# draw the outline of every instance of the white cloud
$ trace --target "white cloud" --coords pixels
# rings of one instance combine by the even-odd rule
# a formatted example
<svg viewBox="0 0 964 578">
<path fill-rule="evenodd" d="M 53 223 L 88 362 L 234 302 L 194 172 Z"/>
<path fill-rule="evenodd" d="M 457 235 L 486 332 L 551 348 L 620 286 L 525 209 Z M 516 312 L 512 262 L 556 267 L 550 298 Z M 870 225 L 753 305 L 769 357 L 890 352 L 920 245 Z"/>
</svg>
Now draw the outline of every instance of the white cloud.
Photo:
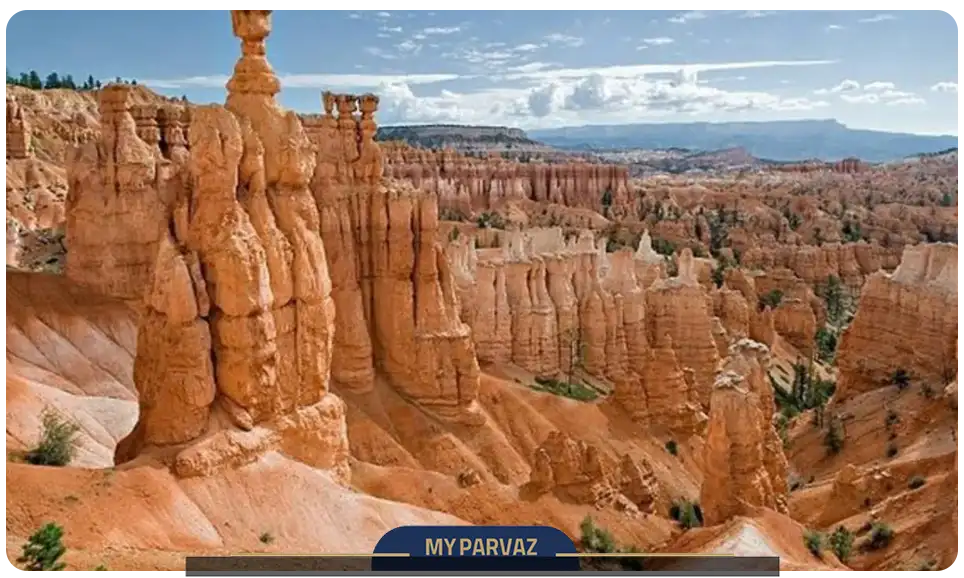
<svg viewBox="0 0 964 578">
<path fill-rule="evenodd" d="M 382 11 L 376 13 L 376 17 L 386 19 L 391 17 L 391 13 Z"/>
<path fill-rule="evenodd" d="M 954 82 L 947 81 L 943 81 L 935 84 L 930 87 L 930 90 L 934 92 L 949 92 L 954 93 L 958 92 L 958 84 Z"/>
<path fill-rule="evenodd" d="M 378 47 L 369 47 L 364 48 L 365 52 L 371 55 L 376 57 L 381 58 L 388 60 L 392 60 L 396 58 L 396 55 L 385 51 Z"/>
<path fill-rule="evenodd" d="M 421 50 L 421 45 L 416 43 L 412 40 L 406 40 L 396 45 L 396 48 L 401 52 L 413 55 L 417 55 Z"/>
<path fill-rule="evenodd" d="M 402 74 L 392 75 L 380 74 L 287 74 L 278 76 L 283 88 L 324 88 L 328 87 L 373 88 L 385 84 L 397 84 L 404 83 L 410 85 L 432 84 L 456 80 L 464 77 L 457 74 Z M 138 82 L 153 88 L 168 89 L 207 88 L 223 88 L 230 77 L 223 75 L 212 75 L 163 80 L 146 79 Z"/>
<path fill-rule="evenodd" d="M 636 79 L 647 75 L 662 74 L 677 74 L 681 70 L 700 72 L 719 70 L 734 70 L 792 66 L 810 66 L 836 63 L 828 59 L 818 61 L 756 61 L 704 64 L 700 63 L 684 65 L 660 64 L 632 65 L 623 65 L 589 68 L 567 68 L 544 71 L 523 75 L 506 75 L 508 79 L 550 80 L 555 79 L 581 80 L 597 73 L 609 78 L 618 79 Z"/>
<path fill-rule="evenodd" d="M 894 83 L 890 82 L 874 82 L 864 85 L 863 90 L 874 92 L 879 91 L 894 90 L 896 87 Z"/>
<path fill-rule="evenodd" d="M 645 44 L 652 46 L 658 46 L 670 44 L 674 42 L 674 39 L 667 37 L 657 37 L 653 38 L 646 38 L 641 41 Z"/>
<path fill-rule="evenodd" d="M 688 22 L 707 18 L 707 15 L 701 11 L 689 11 L 691 12 L 686 12 L 674 17 L 668 18 L 668 22 L 679 24 L 684 24 Z"/>
<path fill-rule="evenodd" d="M 508 67 L 508 70 L 515 72 L 528 73 L 539 71 L 555 66 L 554 64 L 535 61 L 527 63 Z"/>
<path fill-rule="evenodd" d="M 359 19 L 361 18 L 361 14 L 357 13 L 349 13 L 348 17 L 351 19 Z"/>
<path fill-rule="evenodd" d="M 425 28 L 422 32 L 428 35 L 447 35 L 456 33 L 461 31 L 461 27 L 457 26 L 451 27 L 433 27 Z"/>
<path fill-rule="evenodd" d="M 866 18 L 859 19 L 858 22 L 863 23 L 876 23 L 886 21 L 894 20 L 897 18 L 891 14 L 878 14 L 874 16 Z"/>
<path fill-rule="evenodd" d="M 843 25 L 831 24 L 825 27 L 825 31 L 829 32 L 832 31 L 842 30 L 846 28 Z"/>
<path fill-rule="evenodd" d="M 846 102 L 853 104 L 874 104 L 880 101 L 881 96 L 875 93 L 863 93 L 861 94 L 841 94 L 840 98 Z"/>
<path fill-rule="evenodd" d="M 888 106 L 909 105 L 915 105 L 924 104 L 927 102 L 923 99 L 915 96 L 905 97 L 893 100 L 886 103 Z"/>
<path fill-rule="evenodd" d="M 821 95 L 832 94 L 844 92 L 849 92 L 858 90 L 862 87 L 856 80 L 845 79 L 838 85 L 829 89 L 818 89 L 814 91 L 814 94 Z"/>
<path fill-rule="evenodd" d="M 529 52 L 537 50 L 544 45 L 540 45 L 529 43 L 525 43 L 527 44 L 522 44 L 517 46 L 513 48 L 514 51 L 519 52 Z"/>
<path fill-rule="evenodd" d="M 394 33 L 400 33 L 403 31 L 402 27 L 398 26 L 394 27 L 383 26 L 378 29 L 383 32 Z"/>
<path fill-rule="evenodd" d="M 553 33 L 546 36 L 545 39 L 551 43 L 560 44 L 575 48 L 582 46 L 585 42 L 583 38 L 559 33 Z"/>
</svg>

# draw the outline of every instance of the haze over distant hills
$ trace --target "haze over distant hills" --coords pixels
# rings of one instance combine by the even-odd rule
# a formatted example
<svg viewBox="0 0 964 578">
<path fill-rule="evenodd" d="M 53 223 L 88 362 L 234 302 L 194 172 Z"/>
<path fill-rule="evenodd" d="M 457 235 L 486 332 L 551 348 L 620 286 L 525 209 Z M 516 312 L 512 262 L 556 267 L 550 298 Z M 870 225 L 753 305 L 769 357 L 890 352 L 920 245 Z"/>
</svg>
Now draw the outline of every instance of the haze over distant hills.
<svg viewBox="0 0 964 578">
<path fill-rule="evenodd" d="M 848 157 L 858 157 L 866 161 L 877 162 L 892 160 L 916 154 L 933 152 L 957 146 L 958 137 L 949 135 L 934 136 L 851 129 L 835 120 L 804 120 L 796 121 L 712 123 L 675 123 L 586 126 L 536 130 L 528 132 L 531 138 L 559 148 L 574 149 L 651 149 L 680 148 L 700 150 L 713 150 L 742 147 L 753 156 L 775 160 L 794 161 L 811 159 L 836 160 Z"/>
</svg>

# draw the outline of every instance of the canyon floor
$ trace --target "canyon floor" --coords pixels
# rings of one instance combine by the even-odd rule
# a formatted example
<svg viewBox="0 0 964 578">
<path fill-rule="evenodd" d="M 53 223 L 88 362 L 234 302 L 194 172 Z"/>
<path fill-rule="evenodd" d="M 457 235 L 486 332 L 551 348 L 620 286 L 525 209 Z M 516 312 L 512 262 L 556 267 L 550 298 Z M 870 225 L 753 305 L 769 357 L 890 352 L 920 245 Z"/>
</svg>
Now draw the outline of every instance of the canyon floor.
<svg viewBox="0 0 964 578">
<path fill-rule="evenodd" d="M 378 97 L 323 93 L 321 114 L 295 115 L 274 102 L 280 86 L 264 54 L 270 11 L 233 11 L 234 32 L 246 43 L 223 105 L 199 106 L 123 83 L 85 91 L 7 87 L 6 553 L 13 564 L 27 539 L 48 521 L 63 526 L 68 570 L 182 570 L 187 554 L 370 552 L 383 533 L 399 525 L 551 525 L 583 547 L 585 520 L 612 534 L 610 549 L 779 556 L 783 570 L 904 570 L 949 568 L 957 553 L 957 152 L 876 165 L 853 162 L 635 178 L 630 166 L 564 158 L 513 160 L 374 141 Z M 63 467 L 30 463 L 51 412 L 75 427 L 73 459 Z"/>
</svg>

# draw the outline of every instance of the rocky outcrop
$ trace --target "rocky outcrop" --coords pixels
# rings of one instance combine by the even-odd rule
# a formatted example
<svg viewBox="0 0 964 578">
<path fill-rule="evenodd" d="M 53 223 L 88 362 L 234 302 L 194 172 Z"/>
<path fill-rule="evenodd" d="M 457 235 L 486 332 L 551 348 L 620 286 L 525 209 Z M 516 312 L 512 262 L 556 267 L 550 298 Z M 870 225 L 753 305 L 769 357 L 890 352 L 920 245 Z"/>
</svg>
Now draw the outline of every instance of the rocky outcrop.
<svg viewBox="0 0 964 578">
<path fill-rule="evenodd" d="M 317 161 L 310 185 L 321 214 L 322 235 L 329 250 L 332 291 L 337 310 L 332 375 L 335 383 L 359 394 L 372 388 L 376 371 L 382 372 L 402 395 L 443 419 L 481 423 L 476 400 L 479 384 L 479 368 L 469 327 L 459 317 L 460 309 L 454 277 L 438 241 L 438 201 L 432 194 L 400 183 L 387 188 L 382 181 L 382 151 L 373 139 L 377 129 L 373 116 L 379 101 L 374 95 L 323 94 L 324 114 L 304 120 L 315 146 Z M 360 106 L 361 117 L 354 115 Z"/>
<path fill-rule="evenodd" d="M 900 249 L 893 249 L 861 242 L 844 244 L 828 243 L 820 246 L 810 245 L 779 245 L 773 248 L 761 246 L 752 247 L 745 251 L 741 259 L 742 265 L 747 268 L 769 270 L 782 267 L 790 270 L 801 279 L 812 285 L 826 282 L 829 276 L 839 277 L 847 286 L 859 287 L 867 276 L 882 268 L 891 269 L 896 266 L 899 259 Z"/>
<path fill-rule="evenodd" d="M 775 408 L 772 389 L 766 376 L 768 350 L 764 345 L 748 340 L 742 340 L 731 346 L 728 357 L 722 364 L 713 385 L 706 442 L 703 450 L 704 476 L 700 500 L 706 525 L 715 525 L 737 515 L 744 515 L 751 507 L 766 507 L 783 513 L 787 513 L 787 462 L 778 433 L 772 423 Z"/>
<path fill-rule="evenodd" d="M 148 287 L 162 234 L 161 226 L 167 211 L 168 192 L 181 183 L 177 172 L 186 170 L 180 159 L 163 156 L 157 132 L 137 128 L 130 101 L 131 86 L 125 85 L 109 85 L 100 91 L 101 139 L 88 141 L 76 149 L 68 159 L 68 193 L 66 201 L 66 242 L 69 250 L 66 266 L 67 278 L 105 294 L 126 299 L 140 299 Z M 165 149 L 170 154 L 176 149 L 174 145 Z"/>
<path fill-rule="evenodd" d="M 134 372 L 141 410 L 137 427 L 117 448 L 120 462 L 153 447 L 193 443 L 178 454 L 174 469 L 181 476 L 207 475 L 222 467 L 238 466 L 275 447 L 306 463 L 331 470 L 344 481 L 348 474 L 343 403 L 328 392 L 334 325 L 334 306 L 317 209 L 308 186 L 315 162 L 311 144 L 294 113 L 282 111 L 273 100 L 279 85 L 264 56 L 264 40 L 270 30 L 269 11 L 233 11 L 234 33 L 242 39 L 243 54 L 228 85 L 227 107 L 209 106 L 195 108 L 190 127 L 189 185 L 175 197 L 160 238 L 140 326 Z M 152 152 L 143 143 L 129 147 L 140 153 L 138 168 L 151 166 Z M 103 149 L 110 150 L 115 131 L 104 131 Z M 132 127 L 129 115 L 122 124 L 128 144 Z"/>
<path fill-rule="evenodd" d="M 679 257 L 678 276 L 656 282 L 646 290 L 646 312 L 650 341 L 655 342 L 666 334 L 675 346 L 677 358 L 681 366 L 692 369 L 695 398 L 703 407 L 708 407 L 711 387 L 719 357 L 713 334 L 712 312 L 708 310 L 703 290 L 698 281 L 691 250 L 685 248 Z"/>
<path fill-rule="evenodd" d="M 561 499 L 582 504 L 591 504 L 601 508 L 617 501 L 618 490 L 612 484 L 612 465 L 604 465 L 601 454 L 596 446 L 580 440 L 576 440 L 559 431 L 553 431 L 536 451 L 529 487 L 538 492 L 552 492 Z"/>
<path fill-rule="evenodd" d="M 624 166 L 581 162 L 550 164 L 539 162 L 525 163 L 506 161 L 494 155 L 486 159 L 478 159 L 461 155 L 450 149 L 437 152 L 414 148 L 396 143 L 382 144 L 385 151 L 387 177 L 411 182 L 414 186 L 438 194 L 440 206 L 443 210 L 458 212 L 467 217 L 476 212 L 497 208 L 509 201 L 527 200 L 560 204 L 572 207 L 590 209 L 608 216 L 624 216 L 634 209 L 629 193 L 628 168 Z"/>
<path fill-rule="evenodd" d="M 856 315 L 851 324 L 843 333 L 836 358 L 840 372 L 835 400 L 843 400 L 869 390 L 892 385 L 895 373 L 900 369 L 904 370 L 912 381 L 920 381 L 934 385 L 951 383 L 957 373 L 957 246 L 949 244 L 931 244 L 906 247 L 900 266 L 891 274 L 879 272 L 871 276 L 863 287 Z"/>
<path fill-rule="evenodd" d="M 14 96 L 8 95 L 6 99 L 6 159 L 24 159 L 29 157 L 31 153 L 31 126 L 28 118 Z"/>
</svg>

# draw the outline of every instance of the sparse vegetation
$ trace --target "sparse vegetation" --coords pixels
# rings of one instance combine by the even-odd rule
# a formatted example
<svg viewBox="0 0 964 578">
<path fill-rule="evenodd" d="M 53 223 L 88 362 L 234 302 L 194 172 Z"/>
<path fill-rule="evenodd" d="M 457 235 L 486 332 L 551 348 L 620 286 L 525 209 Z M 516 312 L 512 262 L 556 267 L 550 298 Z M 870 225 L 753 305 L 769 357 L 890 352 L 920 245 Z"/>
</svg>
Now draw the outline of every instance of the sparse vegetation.
<svg viewBox="0 0 964 578">
<path fill-rule="evenodd" d="M 596 399 L 598 395 L 594 390 L 584 385 L 577 383 L 568 383 L 554 379 L 536 377 L 536 386 L 532 386 L 533 389 L 573 399 L 579 401 L 591 401 Z"/>
<path fill-rule="evenodd" d="M 42 424 L 43 428 L 39 445 L 26 453 L 25 458 L 27 462 L 35 465 L 62 466 L 68 465 L 76 453 L 75 437 L 80 427 L 64 419 L 54 411 L 48 408 L 44 412 L 42 416 Z"/>
<path fill-rule="evenodd" d="M 900 420 L 899 416 L 896 411 L 892 410 L 888 410 L 886 420 L 886 427 L 890 428 L 891 427 L 899 422 Z"/>
<path fill-rule="evenodd" d="M 926 480 L 923 476 L 917 475 L 913 475 L 910 479 L 907 486 L 911 489 L 917 489 L 925 485 Z"/>
<path fill-rule="evenodd" d="M 666 442 L 665 447 L 666 449 L 671 455 L 676 456 L 678 455 L 678 448 L 676 440 L 670 440 Z"/>
<path fill-rule="evenodd" d="M 651 240 L 654 251 L 663 256 L 671 256 L 675 254 L 676 250 L 676 246 L 672 242 L 659 238 L 655 238 Z"/>
<path fill-rule="evenodd" d="M 439 220 L 463 222 L 468 220 L 468 217 L 459 209 L 448 207 L 439 209 Z"/>
<path fill-rule="evenodd" d="M 816 531 L 809 529 L 805 531 L 803 536 L 806 547 L 812 554 L 818 558 L 822 558 L 823 542 L 823 535 Z"/>
<path fill-rule="evenodd" d="M 842 562 L 846 562 L 851 553 L 854 541 L 854 534 L 841 525 L 836 528 L 829 538 L 829 544 L 836 557 Z"/>
<path fill-rule="evenodd" d="M 681 499 L 673 502 L 669 512 L 671 518 L 675 520 L 684 528 L 688 529 L 701 526 L 703 522 L 702 513 L 699 504 L 685 499 Z"/>
<path fill-rule="evenodd" d="M 937 564 L 936 560 L 932 558 L 925 560 L 920 562 L 915 570 L 922 571 L 933 571 Z"/>
<path fill-rule="evenodd" d="M 844 445 L 844 430 L 842 424 L 839 419 L 832 419 L 828 427 L 827 432 L 824 438 L 824 444 L 827 448 L 829 454 L 838 454 L 842 449 Z"/>
<path fill-rule="evenodd" d="M 888 458 L 894 458 L 898 453 L 898 449 L 895 443 L 889 443 L 887 447 L 886 454 Z"/>
<path fill-rule="evenodd" d="M 783 300 L 783 292 L 777 289 L 775 289 L 759 297 L 759 309 L 762 311 L 768 307 L 772 310 L 777 308 Z"/>
<path fill-rule="evenodd" d="M 275 538 L 270 532 L 266 531 L 260 534 L 259 539 L 260 542 L 267 545 L 273 543 Z"/>
<path fill-rule="evenodd" d="M 94 571 L 109 571 L 109 569 L 106 565 L 102 564 L 101 564 L 94 568 Z"/>
<path fill-rule="evenodd" d="M 863 237 L 860 224 L 849 221 L 846 221 L 842 228 L 842 235 L 845 242 L 859 242 Z"/>
<path fill-rule="evenodd" d="M 16 559 L 18 563 L 24 564 L 23 570 L 34 571 L 60 571 L 67 567 L 65 563 L 59 561 L 66 549 L 62 542 L 63 528 L 52 522 L 46 524 L 33 534 L 22 547 L 22 555 Z"/>
<path fill-rule="evenodd" d="M 497 213 L 483 212 L 477 219 L 477 226 L 484 229 L 487 228 L 500 229 L 504 230 L 506 225 L 504 219 Z"/>
<path fill-rule="evenodd" d="M 460 231 L 457 227 L 453 227 L 450 231 L 449 236 L 449 240 L 453 242 L 459 239 L 460 235 Z"/>
<path fill-rule="evenodd" d="M 903 368 L 897 368 L 891 376 L 891 384 L 897 386 L 901 391 L 909 387 L 911 379 L 910 374 Z"/>
<path fill-rule="evenodd" d="M 882 522 L 875 522 L 871 525 L 870 536 L 866 544 L 869 550 L 879 550 L 889 546 L 893 538 L 894 532 L 890 526 Z"/>
<path fill-rule="evenodd" d="M 611 533 L 605 529 L 597 526 L 589 515 L 580 523 L 580 544 L 583 552 L 592 553 L 614 553 L 616 550 L 616 543 Z"/>
<path fill-rule="evenodd" d="M 833 362 L 838 342 L 837 337 L 832 331 L 825 327 L 819 329 L 815 335 L 815 342 L 817 350 L 817 357 L 823 362 L 828 364 Z"/>
</svg>

